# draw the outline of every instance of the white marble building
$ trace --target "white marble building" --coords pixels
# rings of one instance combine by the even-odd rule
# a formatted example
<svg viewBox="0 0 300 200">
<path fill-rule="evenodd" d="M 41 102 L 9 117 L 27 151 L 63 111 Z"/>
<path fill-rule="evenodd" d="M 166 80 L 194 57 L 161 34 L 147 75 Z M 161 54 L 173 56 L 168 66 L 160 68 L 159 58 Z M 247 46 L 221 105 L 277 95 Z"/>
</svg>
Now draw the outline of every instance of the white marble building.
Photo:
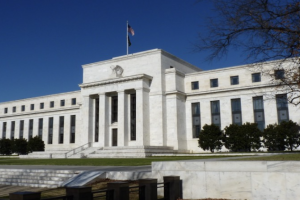
<svg viewBox="0 0 300 200">
<path fill-rule="evenodd" d="M 94 148 L 113 147 L 120 147 L 124 148 L 148 146 L 157 147 L 169 147 L 182 152 L 199 152 L 203 151 L 198 147 L 197 135 L 202 125 L 214 123 L 219 125 L 222 129 L 232 123 L 257 122 L 261 128 L 273 123 L 288 119 L 300 123 L 300 117 L 299 106 L 287 105 L 285 101 L 285 94 L 280 95 L 281 99 L 267 100 L 267 95 L 273 92 L 275 88 L 270 85 L 270 78 L 252 70 L 251 66 L 241 66 L 205 71 L 160 49 L 152 50 L 114 58 L 99 62 L 83 65 L 83 80 L 79 91 L 51 95 L 0 103 L 0 137 L 11 138 L 28 138 L 40 135 L 45 142 L 47 151 L 56 150 L 70 150 L 88 143 Z M 278 76 L 284 75 L 284 71 L 277 69 Z M 265 68 L 273 67 L 271 62 L 265 64 Z"/>
</svg>

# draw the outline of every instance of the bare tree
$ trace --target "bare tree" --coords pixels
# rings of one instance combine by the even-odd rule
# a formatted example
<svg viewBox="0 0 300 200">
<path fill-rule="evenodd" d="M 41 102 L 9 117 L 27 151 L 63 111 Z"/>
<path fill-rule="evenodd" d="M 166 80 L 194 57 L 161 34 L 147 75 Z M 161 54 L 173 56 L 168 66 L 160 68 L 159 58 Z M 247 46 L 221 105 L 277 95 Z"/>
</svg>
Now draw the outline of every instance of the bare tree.
<svg viewBox="0 0 300 200">
<path fill-rule="evenodd" d="M 275 86 L 277 93 L 287 92 L 289 102 L 296 105 L 300 104 L 300 58 L 300 0 L 210 0 L 214 3 L 215 11 L 218 15 L 216 18 L 210 18 L 207 24 L 208 35 L 199 34 L 200 39 L 196 46 L 196 51 L 208 51 L 209 53 L 207 60 L 212 60 L 219 59 L 227 55 L 228 51 L 233 48 L 241 49 L 242 54 L 247 61 L 251 62 L 254 68 L 261 71 L 264 75 L 272 76 L 272 80 L 271 84 Z M 272 69 L 264 70 L 263 66 L 266 61 L 274 61 Z M 284 68 L 284 76 L 278 77 L 274 70 L 280 71 Z M 199 0 L 200 5 L 206 2 Z"/>
</svg>

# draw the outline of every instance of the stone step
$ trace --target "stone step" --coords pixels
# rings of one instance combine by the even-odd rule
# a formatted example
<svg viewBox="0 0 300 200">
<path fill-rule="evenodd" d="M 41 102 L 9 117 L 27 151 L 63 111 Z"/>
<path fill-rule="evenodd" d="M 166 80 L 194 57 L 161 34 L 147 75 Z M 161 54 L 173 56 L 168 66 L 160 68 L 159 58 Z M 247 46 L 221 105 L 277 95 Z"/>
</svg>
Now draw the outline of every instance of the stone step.
<svg viewBox="0 0 300 200">
<path fill-rule="evenodd" d="M 27 179 L 7 178 L 3 179 L 5 178 L 0 178 L 0 182 L 4 182 L 21 183 L 36 184 L 53 185 L 59 185 L 63 183 L 65 181 L 63 180 L 58 181 L 52 180 L 54 181 L 44 180 L 33 180 Z"/>
<path fill-rule="evenodd" d="M 124 149 L 120 150 L 98 150 L 94 153 L 99 153 L 103 152 L 108 153 L 173 153 L 176 151 L 172 150 L 162 150 L 150 149 L 152 150 L 148 149 L 137 149 L 139 150 L 131 149 Z"/>
<path fill-rule="evenodd" d="M 120 152 L 114 153 L 108 153 L 102 152 L 104 153 L 90 154 L 86 157 L 91 158 L 144 158 L 148 156 L 151 156 L 151 154 L 139 153 L 118 153 Z"/>
<path fill-rule="evenodd" d="M 6 182 L 0 182 L 0 185 L 7 185 L 20 186 L 35 187 L 50 188 L 56 188 L 60 186 L 61 185 L 55 185 L 41 184 L 35 183 L 37 184 L 29 183 L 20 183 L 10 182 L 4 181 Z"/>
<path fill-rule="evenodd" d="M 45 176 L 38 176 L 22 175 L 6 175 L 2 174 L 1 176 L 0 174 L 0 179 L 19 179 L 30 180 L 34 180 L 39 181 L 39 180 L 56 181 L 61 181 L 67 179 L 65 178 L 70 178 L 74 177 L 74 175 L 66 177 L 67 176 L 62 177 L 54 176 L 56 177 L 52 176 L 49 177 Z"/>
<path fill-rule="evenodd" d="M 103 150 L 114 150 L 129 149 L 158 149 L 173 150 L 173 147 L 167 146 L 114 146 L 112 147 L 103 147 Z"/>
</svg>

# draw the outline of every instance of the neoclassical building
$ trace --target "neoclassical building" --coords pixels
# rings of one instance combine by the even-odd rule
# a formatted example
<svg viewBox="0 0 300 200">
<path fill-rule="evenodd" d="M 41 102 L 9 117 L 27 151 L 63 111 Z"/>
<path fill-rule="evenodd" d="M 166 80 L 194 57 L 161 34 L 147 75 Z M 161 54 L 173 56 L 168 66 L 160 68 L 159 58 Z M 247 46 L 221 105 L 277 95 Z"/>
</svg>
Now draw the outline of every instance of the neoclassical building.
<svg viewBox="0 0 300 200">
<path fill-rule="evenodd" d="M 232 123 L 241 124 L 247 122 L 256 122 L 261 129 L 270 124 L 290 119 L 298 123 L 300 122 L 300 108 L 287 103 L 287 94 L 280 94 L 270 100 L 267 95 L 273 92 L 276 88 L 270 84 L 270 77 L 261 75 L 259 71 L 253 71 L 251 66 L 246 65 L 205 71 L 169 53 L 159 49 L 155 49 L 83 65 L 83 81 L 79 86 L 81 90 L 0 103 L 0 138 L 23 138 L 27 139 L 38 135 L 44 140 L 47 152 L 62 151 L 66 152 L 85 145 L 91 149 L 90 154 L 107 149 L 134 149 L 139 150 L 148 148 L 154 150 L 162 149 L 175 150 L 182 152 L 199 152 L 203 151 L 198 147 L 198 135 L 201 128 L 204 124 L 216 124 L 222 129 Z M 284 76 L 284 69 L 274 71 L 277 77 Z M 264 64 L 264 68 L 271 68 L 275 63 L 269 62 Z"/>
</svg>

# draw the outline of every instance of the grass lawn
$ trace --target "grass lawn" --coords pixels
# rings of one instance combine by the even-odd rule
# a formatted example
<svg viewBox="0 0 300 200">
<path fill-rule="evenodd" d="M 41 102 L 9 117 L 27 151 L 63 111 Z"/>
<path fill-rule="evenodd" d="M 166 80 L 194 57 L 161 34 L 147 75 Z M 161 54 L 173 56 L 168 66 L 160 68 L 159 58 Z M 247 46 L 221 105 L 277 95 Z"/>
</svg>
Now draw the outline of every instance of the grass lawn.
<svg viewBox="0 0 300 200">
<path fill-rule="evenodd" d="M 296 153 L 291 153 L 289 154 L 287 153 L 279 155 L 268 156 L 264 156 L 260 157 L 261 156 L 255 157 L 251 157 L 253 158 L 248 157 L 237 159 L 234 160 L 254 161 L 300 161 L 300 153 L 298 152 Z"/>
<path fill-rule="evenodd" d="M 0 159 L 0 165 L 63 165 L 86 166 L 132 166 L 151 165 L 151 162 L 158 161 L 172 161 L 181 160 L 204 159 L 208 159 L 217 158 L 232 157 L 230 156 L 192 156 L 188 157 L 188 156 L 177 157 L 173 156 L 175 157 L 158 157 L 136 158 L 102 158 L 88 159 L 90 158 L 82 159 L 26 159 L 12 158 Z"/>
</svg>

